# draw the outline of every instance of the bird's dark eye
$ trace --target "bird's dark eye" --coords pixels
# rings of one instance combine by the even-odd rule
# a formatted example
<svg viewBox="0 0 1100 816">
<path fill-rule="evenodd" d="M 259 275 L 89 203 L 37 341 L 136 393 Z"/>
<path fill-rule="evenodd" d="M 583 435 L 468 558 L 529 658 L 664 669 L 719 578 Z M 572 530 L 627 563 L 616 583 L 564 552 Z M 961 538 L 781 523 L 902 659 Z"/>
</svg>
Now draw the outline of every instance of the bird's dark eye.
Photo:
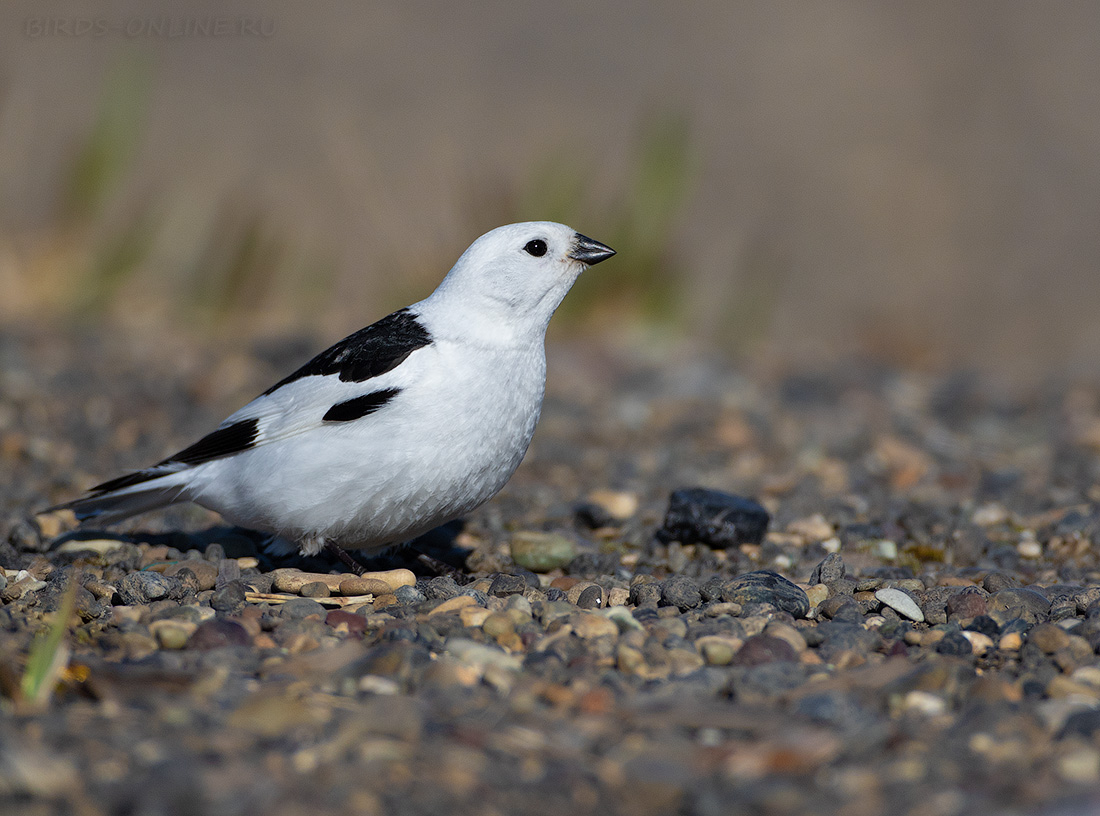
<svg viewBox="0 0 1100 816">
<path fill-rule="evenodd" d="M 527 253 L 535 257 L 543 257 L 547 251 L 547 246 L 546 242 L 540 239 L 535 239 L 527 243 L 524 248 Z"/>
</svg>

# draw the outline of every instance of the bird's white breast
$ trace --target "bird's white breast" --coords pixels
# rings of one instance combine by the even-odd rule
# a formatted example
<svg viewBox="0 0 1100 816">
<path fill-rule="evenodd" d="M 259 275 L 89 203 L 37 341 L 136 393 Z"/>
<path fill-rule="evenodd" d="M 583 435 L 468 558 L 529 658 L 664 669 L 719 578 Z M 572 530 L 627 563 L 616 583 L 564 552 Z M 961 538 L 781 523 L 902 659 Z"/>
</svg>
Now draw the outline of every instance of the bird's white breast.
<svg viewBox="0 0 1100 816">
<path fill-rule="evenodd" d="M 545 382 L 545 358 L 541 342 L 518 348 L 470 345 L 442 339 L 416 351 L 395 370 L 359 384 L 308 377 L 288 386 L 281 398 L 293 403 L 293 411 L 281 413 L 268 404 L 270 436 L 283 435 L 236 456 L 208 463 L 192 482 L 192 499 L 243 525 L 263 529 L 295 539 L 322 534 L 346 547 L 369 549 L 413 537 L 482 504 L 506 483 L 525 454 L 540 412 Z M 387 388 L 400 388 L 400 393 L 379 411 L 349 422 L 321 422 L 321 417 L 333 403 Z M 255 411 L 265 410 L 262 399 L 253 404 Z M 266 399 L 279 398 L 279 390 Z"/>
</svg>

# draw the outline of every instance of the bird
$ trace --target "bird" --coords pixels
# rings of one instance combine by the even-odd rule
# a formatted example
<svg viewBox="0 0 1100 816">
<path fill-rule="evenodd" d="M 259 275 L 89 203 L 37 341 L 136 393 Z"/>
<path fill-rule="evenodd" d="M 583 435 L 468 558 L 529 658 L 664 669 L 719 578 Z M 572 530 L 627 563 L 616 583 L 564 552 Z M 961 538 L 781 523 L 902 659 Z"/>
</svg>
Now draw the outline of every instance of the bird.
<svg viewBox="0 0 1100 816">
<path fill-rule="evenodd" d="M 551 317 L 583 270 L 616 255 L 613 249 L 557 222 L 514 223 L 488 231 L 470 245 L 429 297 L 378 320 L 326 349 L 224 420 L 214 431 L 159 463 L 98 484 L 81 497 L 48 510 L 72 510 L 81 524 L 113 522 L 187 501 L 214 511 L 235 525 L 269 534 L 275 552 L 315 555 L 326 549 L 352 566 L 347 549 L 375 555 L 467 514 L 494 496 L 510 479 L 526 453 L 540 415 L 546 383 L 545 335 Z"/>
</svg>

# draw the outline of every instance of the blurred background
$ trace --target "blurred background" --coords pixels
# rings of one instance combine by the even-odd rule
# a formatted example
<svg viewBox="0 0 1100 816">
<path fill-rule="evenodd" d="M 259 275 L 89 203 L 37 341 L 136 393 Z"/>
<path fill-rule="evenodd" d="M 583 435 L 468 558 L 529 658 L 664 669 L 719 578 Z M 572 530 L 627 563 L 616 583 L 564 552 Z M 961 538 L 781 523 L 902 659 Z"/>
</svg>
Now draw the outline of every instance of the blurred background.
<svg viewBox="0 0 1100 816">
<path fill-rule="evenodd" d="M 119 330 L 192 332 L 206 338 L 307 333 L 326 343 L 428 293 L 473 238 L 498 224 L 525 219 L 559 219 L 619 250 L 619 257 L 584 277 L 552 329 L 557 340 L 599 335 L 612 344 L 676 348 L 786 364 L 864 356 L 918 368 L 965 367 L 1015 377 L 1092 376 L 1100 350 L 1100 5 L 1074 2 L 697 2 L 448 4 L 179 0 L 171 3 L 8 0 L 0 8 L 0 327 L 110 324 Z"/>
</svg>

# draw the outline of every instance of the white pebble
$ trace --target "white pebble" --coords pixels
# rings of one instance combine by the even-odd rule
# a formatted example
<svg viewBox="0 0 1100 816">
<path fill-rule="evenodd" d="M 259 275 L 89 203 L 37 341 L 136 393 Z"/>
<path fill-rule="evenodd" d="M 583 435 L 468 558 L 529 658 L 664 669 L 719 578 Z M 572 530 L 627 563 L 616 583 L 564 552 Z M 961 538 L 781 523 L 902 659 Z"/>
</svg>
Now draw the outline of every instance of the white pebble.
<svg viewBox="0 0 1100 816">
<path fill-rule="evenodd" d="M 880 602 L 893 609 L 900 615 L 919 623 L 925 620 L 924 615 L 917 603 L 904 591 L 896 588 L 885 588 L 876 591 L 875 596 Z"/>
</svg>

